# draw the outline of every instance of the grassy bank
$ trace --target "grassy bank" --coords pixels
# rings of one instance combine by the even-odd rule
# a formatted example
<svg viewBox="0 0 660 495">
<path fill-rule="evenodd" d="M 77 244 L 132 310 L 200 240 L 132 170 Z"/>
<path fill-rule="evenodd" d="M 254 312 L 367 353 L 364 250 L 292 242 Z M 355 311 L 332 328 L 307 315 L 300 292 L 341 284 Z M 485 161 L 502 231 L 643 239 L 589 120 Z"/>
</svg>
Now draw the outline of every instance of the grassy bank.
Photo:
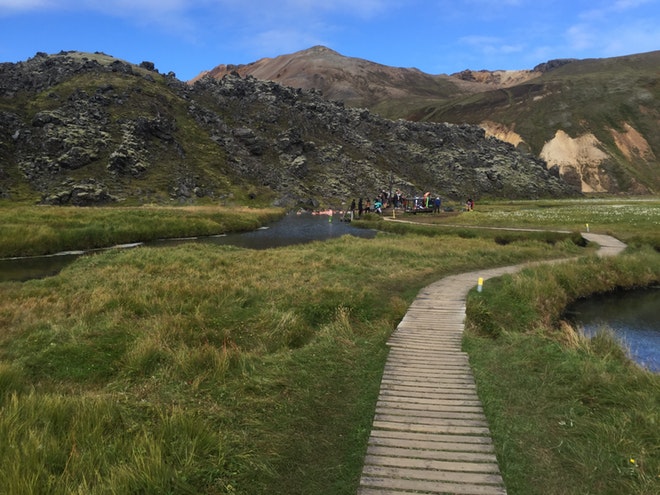
<svg viewBox="0 0 660 495">
<path fill-rule="evenodd" d="M 79 259 L 55 277 L 23 283 L 0 283 L 0 446 L 0 485 L 7 494 L 70 493 L 348 494 L 356 491 L 386 351 L 384 342 L 420 288 L 442 276 L 486 266 L 515 264 L 524 260 L 577 255 L 585 250 L 567 239 L 556 243 L 522 239 L 499 245 L 493 238 L 475 237 L 382 234 L 371 240 L 346 237 L 321 243 L 259 251 L 201 244 L 107 252 Z"/>
<path fill-rule="evenodd" d="M 83 250 L 135 242 L 141 242 L 170 237 L 203 236 L 242 231 L 253 230 L 266 223 L 278 219 L 284 213 L 278 209 L 243 209 L 206 206 L 188 207 L 97 207 L 93 208 L 14 206 L 2 206 L 0 210 L 0 257 L 40 255 L 75 249 Z"/>
<path fill-rule="evenodd" d="M 660 198 L 654 197 L 644 198 L 603 198 L 536 201 L 494 201 L 478 202 L 474 211 L 458 215 L 454 214 L 444 214 L 436 216 L 430 214 L 408 215 L 404 218 L 417 222 L 470 227 L 487 227 L 540 229 L 547 230 L 554 229 L 579 232 L 585 232 L 588 228 L 591 232 L 611 234 L 630 245 L 650 245 L 660 252 Z M 461 209 L 462 205 L 454 204 L 455 209 Z"/>
<path fill-rule="evenodd" d="M 589 341 L 561 320 L 561 314 L 568 303 L 580 297 L 621 287 L 633 287 L 658 282 L 660 278 L 660 256 L 653 250 L 647 248 L 611 259 L 586 258 L 576 262 L 525 270 L 519 274 L 486 281 L 483 293 L 470 293 L 467 307 L 469 328 L 464 343 L 474 368 L 480 394 L 492 431 L 501 468 L 509 495 L 593 494 L 657 494 L 660 489 L 660 377 L 633 365 L 612 337 L 605 333 Z"/>
</svg>

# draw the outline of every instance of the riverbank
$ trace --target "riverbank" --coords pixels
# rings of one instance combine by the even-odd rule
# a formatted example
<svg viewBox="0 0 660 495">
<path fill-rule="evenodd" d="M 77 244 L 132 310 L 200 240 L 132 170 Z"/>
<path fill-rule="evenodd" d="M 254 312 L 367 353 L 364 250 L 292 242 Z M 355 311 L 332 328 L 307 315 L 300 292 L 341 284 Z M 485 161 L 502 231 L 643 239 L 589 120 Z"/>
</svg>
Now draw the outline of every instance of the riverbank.
<svg viewBox="0 0 660 495">
<path fill-rule="evenodd" d="M 205 236 L 253 230 L 265 224 L 281 218 L 285 212 L 280 209 L 231 208 L 210 206 L 178 207 L 87 207 L 3 206 L 0 210 L 0 258 L 42 255 L 72 250 L 86 250 L 124 244 L 156 240 L 161 238 Z"/>
<path fill-rule="evenodd" d="M 559 318 L 570 301 L 595 293 L 656 283 L 660 280 L 660 257 L 653 249 L 645 248 L 609 259 L 590 257 L 569 263 L 528 269 L 518 274 L 487 281 L 481 293 L 471 292 L 467 306 L 467 329 L 463 345 L 470 355 L 480 396 L 490 425 L 500 466 L 509 494 L 556 495 L 592 493 L 653 494 L 660 488 L 660 377 L 634 364 L 611 335 L 602 334 L 591 340 L 584 337 Z"/>
</svg>

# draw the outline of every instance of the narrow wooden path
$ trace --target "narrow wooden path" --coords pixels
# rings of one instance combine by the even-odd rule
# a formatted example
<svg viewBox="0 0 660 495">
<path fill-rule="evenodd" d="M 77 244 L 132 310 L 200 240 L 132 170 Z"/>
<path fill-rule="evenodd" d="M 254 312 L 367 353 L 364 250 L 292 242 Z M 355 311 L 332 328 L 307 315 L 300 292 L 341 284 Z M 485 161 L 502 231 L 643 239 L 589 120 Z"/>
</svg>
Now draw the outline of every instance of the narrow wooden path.
<svg viewBox="0 0 660 495">
<path fill-rule="evenodd" d="M 389 339 L 390 352 L 385 367 L 363 469 L 358 495 L 451 494 L 476 495 L 498 495 L 507 493 L 496 459 L 489 429 L 476 389 L 467 354 L 461 350 L 465 313 L 465 302 L 468 291 L 477 284 L 478 278 L 486 279 L 518 271 L 526 265 L 516 265 L 446 277 L 422 289 Z M 609 236 L 583 234 L 585 238 L 600 245 L 599 255 L 615 255 L 625 248 L 625 244 Z"/>
</svg>

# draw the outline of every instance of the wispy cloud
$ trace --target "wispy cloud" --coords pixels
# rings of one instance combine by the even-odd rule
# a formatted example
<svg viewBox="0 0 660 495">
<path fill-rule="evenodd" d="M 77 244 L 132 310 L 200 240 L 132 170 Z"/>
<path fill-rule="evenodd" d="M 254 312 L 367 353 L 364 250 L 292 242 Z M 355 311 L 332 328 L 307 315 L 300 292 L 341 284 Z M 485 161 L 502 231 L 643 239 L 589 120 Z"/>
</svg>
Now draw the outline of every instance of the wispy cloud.
<svg viewBox="0 0 660 495">
<path fill-rule="evenodd" d="M 311 34 L 303 31 L 292 29 L 274 29 L 261 32 L 245 42 L 250 44 L 255 53 L 270 54 L 279 54 L 288 53 L 299 50 L 302 47 L 327 44 L 326 41 Z"/>
<path fill-rule="evenodd" d="M 394 7 L 402 5 L 402 1 L 390 0 L 329 0 L 324 2 L 317 0 L 284 0 L 278 8 L 291 8 L 295 10 L 299 9 L 330 12 L 342 12 L 362 17 L 370 17 L 384 12 Z"/>
<path fill-rule="evenodd" d="M 54 2 L 47 0 L 0 0 L 0 13 L 13 13 L 17 12 L 34 10 L 40 8 L 49 6 Z"/>
<path fill-rule="evenodd" d="M 601 56 L 615 56 L 630 52 L 632 47 L 635 52 L 655 50 L 660 46 L 660 31 L 654 21 L 645 19 L 639 12 L 653 4 L 657 0 L 617 0 L 579 13 L 577 17 L 580 21 L 568 27 L 565 31 L 564 38 L 567 44 L 567 49 L 576 53 L 588 50 L 593 50 Z"/>
<path fill-rule="evenodd" d="M 460 43 L 471 47 L 480 51 L 485 54 L 508 54 L 520 52 L 524 50 L 524 46 L 520 44 L 513 44 L 505 42 L 502 38 L 486 36 L 466 36 L 459 39 Z"/>
</svg>

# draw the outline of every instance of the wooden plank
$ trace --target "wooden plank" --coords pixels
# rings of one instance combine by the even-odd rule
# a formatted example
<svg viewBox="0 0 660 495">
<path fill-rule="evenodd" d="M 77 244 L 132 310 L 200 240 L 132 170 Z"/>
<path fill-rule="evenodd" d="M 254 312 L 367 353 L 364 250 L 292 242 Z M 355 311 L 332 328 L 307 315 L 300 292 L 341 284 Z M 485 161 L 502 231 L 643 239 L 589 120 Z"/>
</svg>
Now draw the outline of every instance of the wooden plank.
<svg viewBox="0 0 660 495">
<path fill-rule="evenodd" d="M 394 445 L 373 444 L 368 446 L 366 454 L 384 456 L 407 457 L 421 459 L 427 459 L 453 461 L 463 461 L 471 463 L 487 463 L 496 464 L 497 462 L 495 455 L 489 451 L 483 452 L 462 451 L 452 450 L 435 450 Z"/>
<path fill-rule="evenodd" d="M 472 462 L 452 460 L 442 460 L 426 458 L 419 458 L 407 456 L 394 456 L 391 452 L 377 455 L 368 453 L 364 462 L 369 465 L 383 467 L 403 468 L 419 470 L 442 471 L 446 471 L 460 473 L 478 473 L 491 475 L 499 472 L 499 468 L 496 462 Z M 497 473 L 496 478 L 483 478 L 487 481 L 479 481 L 479 483 L 490 483 L 501 484 L 503 479 Z M 416 476 L 424 478 L 424 473 L 421 473 Z M 469 482 L 474 482 L 475 478 L 471 478 Z"/>
<path fill-rule="evenodd" d="M 404 478 L 412 480 L 419 480 L 445 482 L 467 483 L 478 485 L 490 485 L 503 486 L 503 481 L 500 475 L 489 472 L 481 472 L 459 471 L 454 470 L 454 463 L 448 463 L 441 461 L 399 459 L 401 461 L 408 461 L 412 464 L 417 462 L 420 468 L 394 466 L 387 464 L 376 464 L 369 462 L 365 463 L 363 474 L 367 476 Z M 390 458 L 393 463 L 398 459 L 395 458 Z M 452 468 L 444 467 L 450 464 Z"/>
<path fill-rule="evenodd" d="M 488 426 L 486 420 L 463 418 L 451 418 L 437 417 L 425 415 L 414 414 L 396 415 L 384 413 L 376 413 L 374 419 L 376 421 L 395 424 L 415 424 L 431 426 L 455 426 L 478 427 L 487 429 Z"/>
<path fill-rule="evenodd" d="M 409 432 L 428 433 L 454 434 L 461 435 L 490 435 L 489 427 L 465 426 L 441 425 L 431 425 L 416 423 L 405 423 L 375 420 L 373 423 L 373 428 L 388 430 L 393 430 Z"/>
<path fill-rule="evenodd" d="M 382 488 L 393 490 L 413 491 L 416 495 L 423 494 L 445 494 L 468 495 L 506 495 L 506 491 L 502 486 L 490 485 L 480 485 L 439 482 L 435 481 L 415 480 L 411 480 L 399 478 L 385 478 L 379 477 L 363 476 L 361 479 L 361 487 L 377 489 L 378 490 Z M 383 493 L 380 490 L 375 493 Z M 360 493 L 364 494 L 366 492 L 362 491 Z"/>
<path fill-rule="evenodd" d="M 494 455 L 494 447 L 490 444 L 459 443 L 447 442 L 440 442 L 434 438 L 427 440 L 416 439 L 394 438 L 371 437 L 368 445 L 392 450 L 390 455 L 396 455 L 395 453 L 400 449 L 422 450 L 439 455 L 443 454 L 448 455 L 456 453 L 469 454 L 489 454 Z"/>
<path fill-rule="evenodd" d="M 452 419 L 469 420 L 473 420 L 486 422 L 485 416 L 480 412 L 449 411 L 417 409 L 413 407 L 403 408 L 377 407 L 376 410 L 376 414 L 388 414 L 393 416 L 402 415 L 411 415 L 419 417 Z"/>
<path fill-rule="evenodd" d="M 457 434 L 438 434 L 407 432 L 380 430 L 373 430 L 370 438 L 379 438 L 402 439 L 429 441 L 435 441 L 441 443 L 472 444 L 492 444 L 492 441 L 489 436 L 455 435 Z"/>
</svg>

